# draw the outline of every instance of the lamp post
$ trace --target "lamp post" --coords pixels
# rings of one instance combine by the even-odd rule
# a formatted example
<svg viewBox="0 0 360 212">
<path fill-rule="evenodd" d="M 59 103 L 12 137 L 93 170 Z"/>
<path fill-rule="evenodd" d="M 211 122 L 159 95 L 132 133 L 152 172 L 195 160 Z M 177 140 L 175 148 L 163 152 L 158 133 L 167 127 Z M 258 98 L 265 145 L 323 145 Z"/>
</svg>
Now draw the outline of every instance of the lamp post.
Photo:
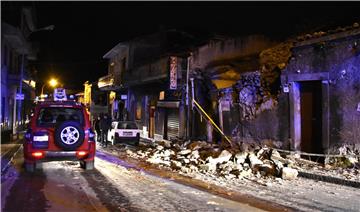
<svg viewBox="0 0 360 212">
<path fill-rule="evenodd" d="M 58 81 L 56 79 L 52 78 L 52 79 L 48 81 L 48 82 L 51 87 L 55 87 L 58 83 Z M 46 84 L 47 83 L 44 83 L 41 90 L 41 94 L 40 96 L 42 99 L 44 94 L 43 93 L 44 88 Z"/>
<path fill-rule="evenodd" d="M 22 96 L 22 91 L 23 83 L 22 83 L 24 75 L 24 68 L 25 52 L 22 52 L 21 71 L 20 75 L 19 92 L 19 96 Z M 13 133 L 16 133 L 15 128 L 17 120 L 20 122 L 22 121 L 21 117 L 22 99 L 20 99 L 18 103 L 18 107 L 17 116 L 16 118 L 14 114 L 13 129 Z M 50 26 L 43 27 L 32 31 L 26 36 L 24 36 L 26 41 L 27 41 L 31 34 L 35 32 L 42 31 L 50 31 L 54 30 L 55 26 L 53 25 L 48 25 Z M 14 104 L 14 113 L 16 110 L 16 104 Z M 16 98 L 13 100 L 16 101 Z M 15 95 L 16 97 L 16 94 Z"/>
</svg>

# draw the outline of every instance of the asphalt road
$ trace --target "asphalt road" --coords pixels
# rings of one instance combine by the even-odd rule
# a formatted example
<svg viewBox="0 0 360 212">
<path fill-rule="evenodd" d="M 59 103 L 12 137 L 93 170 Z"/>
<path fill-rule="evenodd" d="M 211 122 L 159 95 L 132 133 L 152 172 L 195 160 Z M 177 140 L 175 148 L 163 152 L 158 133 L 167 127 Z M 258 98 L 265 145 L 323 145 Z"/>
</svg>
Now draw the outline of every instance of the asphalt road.
<svg viewBox="0 0 360 212">
<path fill-rule="evenodd" d="M 230 200 L 187 186 L 172 181 L 147 174 L 141 171 L 130 168 L 105 158 L 96 158 L 95 165 L 96 169 L 91 171 L 86 171 L 80 168 L 78 162 L 52 162 L 44 163 L 42 169 L 38 170 L 34 173 L 26 173 L 22 167 L 23 162 L 22 153 L 22 148 L 13 159 L 13 163 L 2 175 L 1 191 L 2 195 L 1 200 L 1 207 L 2 211 L 110 211 L 262 211 L 246 204 Z"/>
</svg>

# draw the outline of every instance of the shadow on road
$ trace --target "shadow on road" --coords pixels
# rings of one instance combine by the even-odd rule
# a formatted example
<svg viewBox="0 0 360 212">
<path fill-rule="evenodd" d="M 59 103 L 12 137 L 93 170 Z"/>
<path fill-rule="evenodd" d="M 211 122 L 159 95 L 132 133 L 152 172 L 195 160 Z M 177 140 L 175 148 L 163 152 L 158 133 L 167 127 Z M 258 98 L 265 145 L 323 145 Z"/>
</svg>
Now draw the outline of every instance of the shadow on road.
<svg viewBox="0 0 360 212">
<path fill-rule="evenodd" d="M 36 211 L 38 212 L 45 211 L 49 208 L 47 199 L 46 199 L 43 191 L 46 180 L 46 175 L 40 170 L 34 173 L 27 173 L 23 171 L 20 174 L 14 184 L 10 190 L 9 196 L 7 196 L 4 211 Z"/>
<path fill-rule="evenodd" d="M 99 199 L 106 208 L 110 211 L 139 211 L 141 210 L 137 208 L 132 205 L 126 196 L 119 192 L 119 190 L 103 175 L 97 170 L 96 169 L 91 171 L 86 171 L 81 173 L 88 183 L 92 188 L 96 194 L 98 199 Z"/>
</svg>

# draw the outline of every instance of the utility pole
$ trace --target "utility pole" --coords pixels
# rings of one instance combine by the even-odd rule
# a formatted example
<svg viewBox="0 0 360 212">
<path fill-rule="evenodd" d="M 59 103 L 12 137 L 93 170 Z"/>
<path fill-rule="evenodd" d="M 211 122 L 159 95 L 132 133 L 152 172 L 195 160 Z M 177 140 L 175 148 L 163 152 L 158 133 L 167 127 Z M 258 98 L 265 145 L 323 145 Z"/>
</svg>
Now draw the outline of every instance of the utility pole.
<svg viewBox="0 0 360 212">
<path fill-rule="evenodd" d="M 20 96 L 22 96 L 22 89 L 24 70 L 24 62 L 25 54 L 23 51 L 22 56 L 21 71 L 20 75 L 19 92 Z M 17 118 L 20 123 L 21 120 L 21 124 L 23 124 L 22 122 L 23 120 L 21 116 L 21 112 L 22 108 L 21 109 L 23 99 L 20 99 L 18 105 L 18 109 Z M 16 99 L 15 100 L 16 102 Z"/>
</svg>

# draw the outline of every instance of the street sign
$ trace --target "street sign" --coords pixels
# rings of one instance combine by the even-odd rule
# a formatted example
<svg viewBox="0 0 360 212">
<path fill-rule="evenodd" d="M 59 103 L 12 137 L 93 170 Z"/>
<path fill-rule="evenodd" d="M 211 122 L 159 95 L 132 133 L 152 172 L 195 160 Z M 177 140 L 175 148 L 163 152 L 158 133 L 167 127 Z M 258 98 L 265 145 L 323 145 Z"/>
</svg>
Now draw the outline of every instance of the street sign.
<svg viewBox="0 0 360 212">
<path fill-rule="evenodd" d="M 54 101 L 66 101 L 67 99 L 67 98 L 66 94 L 65 89 L 61 88 L 55 88 L 54 91 Z"/>
<path fill-rule="evenodd" d="M 177 57 L 170 57 L 170 89 L 172 90 L 176 90 L 177 88 Z"/>
<path fill-rule="evenodd" d="M 21 93 L 16 93 L 16 100 L 24 100 L 24 97 L 25 95 Z"/>
</svg>

